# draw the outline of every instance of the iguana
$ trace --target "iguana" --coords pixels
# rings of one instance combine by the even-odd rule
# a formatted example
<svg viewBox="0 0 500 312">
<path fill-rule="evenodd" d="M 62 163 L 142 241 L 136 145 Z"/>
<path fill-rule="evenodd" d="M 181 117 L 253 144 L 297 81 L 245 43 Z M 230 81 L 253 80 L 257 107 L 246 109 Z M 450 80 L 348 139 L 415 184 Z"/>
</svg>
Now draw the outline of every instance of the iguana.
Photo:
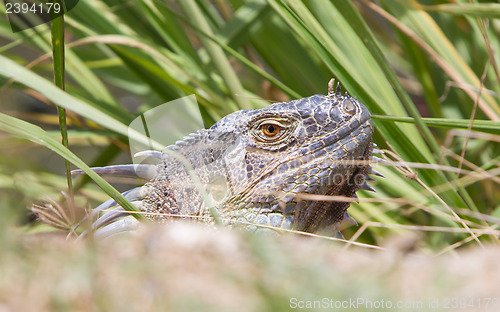
<svg viewBox="0 0 500 312">
<path fill-rule="evenodd" d="M 373 190 L 364 180 L 371 179 L 368 174 L 380 174 L 368 166 L 374 146 L 372 142 L 373 126 L 368 109 L 357 100 L 346 93 L 342 96 L 339 84 L 334 92 L 333 78 L 329 84 L 328 95 L 316 95 L 288 102 L 278 103 L 259 109 L 237 111 L 224 117 L 208 129 L 203 129 L 166 148 L 163 152 L 147 151 L 140 154 L 159 158 L 158 166 L 144 165 L 124 165 L 94 168 L 98 174 L 126 175 L 137 170 L 150 175 L 151 180 L 142 186 L 123 194 L 152 220 L 161 222 L 184 216 L 207 222 L 214 222 L 209 208 L 210 206 L 223 224 L 235 227 L 243 227 L 251 230 L 263 227 L 336 234 L 340 223 L 345 219 L 352 219 L 346 211 L 350 203 L 299 198 L 301 194 L 340 195 L 347 197 L 356 197 L 355 192 L 361 189 Z M 94 225 L 97 235 L 107 235 L 135 227 L 136 220 L 118 207 L 104 214 Z M 99 211 L 117 206 L 116 202 L 109 200 L 95 209 Z"/>
</svg>

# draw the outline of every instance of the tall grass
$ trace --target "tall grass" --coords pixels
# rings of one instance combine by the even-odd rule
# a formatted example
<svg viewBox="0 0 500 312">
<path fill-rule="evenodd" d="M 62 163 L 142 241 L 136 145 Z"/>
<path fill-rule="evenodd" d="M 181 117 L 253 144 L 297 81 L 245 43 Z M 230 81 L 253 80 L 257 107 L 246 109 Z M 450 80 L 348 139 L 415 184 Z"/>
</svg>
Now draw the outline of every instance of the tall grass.
<svg viewBox="0 0 500 312">
<path fill-rule="evenodd" d="M 104 165 L 127 160 L 127 124 L 139 113 L 163 103 L 190 94 L 196 94 L 206 127 L 234 110 L 263 107 L 270 101 L 289 100 L 317 93 L 325 94 L 329 78 L 336 78 L 348 92 L 366 105 L 372 113 L 376 128 L 374 140 L 382 150 L 387 150 L 388 163 L 374 166 L 387 177 L 376 181 L 377 194 L 360 191 L 361 202 L 352 204 L 349 211 L 362 227 L 346 229 L 346 235 L 364 243 L 379 244 L 388 236 L 403 231 L 417 231 L 428 248 L 447 250 L 472 241 L 497 241 L 497 226 L 500 214 L 499 170 L 500 130 L 499 21 L 500 7 L 499 3 L 408 1 L 283 1 L 271 0 L 183 1 L 179 2 L 142 0 L 128 2 L 84 0 L 64 16 L 65 38 L 65 92 L 53 84 L 53 64 L 57 73 L 61 59 L 52 53 L 51 29 L 47 23 L 22 32 L 12 33 L 3 7 L 0 22 L 0 80 L 3 106 L 0 122 L 3 161 L 0 165 L 2 202 L 24 215 L 24 208 L 46 196 L 58 197 L 59 190 L 65 190 L 63 162 L 50 166 L 34 154 L 50 159 L 56 154 L 88 173 L 88 165 Z M 67 110 L 69 150 L 56 142 L 56 108 Z M 104 198 L 93 184 L 78 182 L 78 187 L 93 205 Z M 111 196 L 120 196 L 95 174 L 92 179 Z M 15 139 L 12 134 L 52 149 L 49 155 L 35 144 Z M 20 101 L 35 102 L 28 111 L 17 106 Z M 61 27 L 53 23 L 52 32 Z"/>
</svg>

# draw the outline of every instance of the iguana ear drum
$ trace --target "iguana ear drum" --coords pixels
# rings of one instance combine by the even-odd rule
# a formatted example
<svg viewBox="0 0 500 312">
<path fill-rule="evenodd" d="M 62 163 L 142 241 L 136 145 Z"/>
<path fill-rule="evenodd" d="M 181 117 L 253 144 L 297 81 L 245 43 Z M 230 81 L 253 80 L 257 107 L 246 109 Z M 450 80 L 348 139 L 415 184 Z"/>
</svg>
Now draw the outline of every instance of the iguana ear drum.
<svg viewBox="0 0 500 312">
<path fill-rule="evenodd" d="M 159 165 L 119 165 L 93 169 L 97 174 L 117 176 L 140 176 L 151 180 L 144 185 L 122 194 L 156 223 L 180 218 L 213 223 L 215 219 L 231 227 L 241 227 L 254 230 L 264 228 L 289 229 L 341 236 L 337 228 L 343 219 L 356 224 L 346 211 L 350 201 L 338 201 L 326 196 L 331 195 L 350 197 L 355 201 L 357 189 L 374 190 L 364 180 L 372 180 L 367 174 L 381 175 L 366 163 L 373 159 L 371 153 L 379 152 L 371 142 L 373 127 L 369 112 L 363 104 L 347 94 L 342 95 L 340 85 L 335 88 L 333 78 L 328 85 L 328 96 L 316 95 L 287 102 L 273 104 L 261 109 L 237 111 L 222 118 L 209 129 L 202 129 L 165 148 L 163 152 L 153 151 L 143 151 L 136 155 L 154 158 L 159 161 Z M 139 223 L 112 199 L 94 209 L 96 214 L 103 213 L 82 236 L 91 232 L 98 236 L 108 236 L 125 231 L 135 230 Z M 78 169 L 73 174 L 82 174 Z"/>
</svg>

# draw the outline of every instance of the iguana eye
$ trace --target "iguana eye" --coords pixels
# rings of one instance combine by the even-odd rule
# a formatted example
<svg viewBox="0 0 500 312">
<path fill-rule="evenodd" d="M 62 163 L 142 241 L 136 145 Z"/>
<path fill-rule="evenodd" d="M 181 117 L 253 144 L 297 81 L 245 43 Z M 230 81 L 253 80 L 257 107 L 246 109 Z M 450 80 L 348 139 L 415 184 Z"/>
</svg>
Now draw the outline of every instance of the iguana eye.
<svg viewBox="0 0 500 312">
<path fill-rule="evenodd" d="M 278 149 L 291 142 L 296 125 L 299 123 L 296 116 L 291 116 L 285 115 L 277 116 L 273 114 L 269 116 L 263 114 L 255 117 L 257 118 L 248 122 L 248 128 L 258 147 L 264 148 L 268 150 L 273 150 Z"/>
<path fill-rule="evenodd" d="M 279 125 L 267 123 L 268 124 L 262 124 L 260 128 L 261 128 L 262 133 L 268 137 L 273 137 L 280 133 L 281 129 L 281 128 Z"/>
</svg>

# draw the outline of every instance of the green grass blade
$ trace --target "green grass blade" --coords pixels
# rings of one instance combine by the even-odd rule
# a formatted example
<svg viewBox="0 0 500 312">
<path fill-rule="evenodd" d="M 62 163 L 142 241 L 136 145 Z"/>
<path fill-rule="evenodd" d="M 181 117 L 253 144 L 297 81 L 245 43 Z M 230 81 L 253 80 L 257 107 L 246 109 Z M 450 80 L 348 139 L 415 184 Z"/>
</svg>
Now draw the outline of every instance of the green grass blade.
<svg viewBox="0 0 500 312">
<path fill-rule="evenodd" d="M 12 78 L 38 92 L 54 103 L 71 111 L 79 115 L 95 122 L 103 127 L 121 134 L 125 136 L 129 136 L 133 139 L 140 141 L 144 140 L 148 143 L 148 139 L 138 132 L 129 132 L 128 126 L 120 121 L 105 113 L 93 106 L 61 90 L 48 81 L 7 58 L 0 55 L 0 75 L 7 77 Z M 163 145 L 155 144 L 156 148 L 163 149 Z"/>
<path fill-rule="evenodd" d="M 69 49 L 70 50 L 65 51 L 66 63 L 66 71 L 69 77 L 76 81 L 81 88 L 96 101 L 102 102 L 112 106 L 117 106 L 116 101 L 96 74 L 95 74 L 87 67 L 79 56 Z M 49 28 L 44 25 L 39 25 L 36 32 L 31 28 L 15 34 L 16 37 L 20 37 L 27 46 L 34 47 L 46 54 L 39 57 L 38 61 L 48 59 L 52 53 L 52 48 Z"/>
<path fill-rule="evenodd" d="M 229 61 L 220 47 L 211 41 L 201 36 L 200 40 L 207 51 L 214 65 L 223 79 L 228 90 L 230 97 L 238 104 L 241 109 L 250 109 L 252 108 L 247 99 L 241 96 L 245 92 L 240 82 Z M 209 34 L 213 35 L 210 26 L 199 8 L 193 0 L 187 0 L 179 3 L 188 17 L 192 19 L 192 21 L 198 28 L 203 29 Z"/>
<path fill-rule="evenodd" d="M 106 181 L 91 169 L 85 163 L 69 150 L 39 127 L 13 117 L 0 113 L 0 129 L 13 135 L 18 136 L 44 146 L 50 149 L 61 156 L 66 160 L 70 162 L 83 171 L 105 192 L 117 202 L 121 206 L 126 210 L 133 212 L 139 210 L 134 206 Z M 132 214 L 136 219 L 141 220 L 145 219 L 144 215 L 140 214 Z"/>
<path fill-rule="evenodd" d="M 394 17 L 410 29 L 433 50 L 437 53 L 442 63 L 442 68 L 450 75 L 452 79 L 459 83 L 465 83 L 469 85 L 476 86 L 480 86 L 480 80 L 461 55 L 454 45 L 428 13 L 403 4 L 397 1 L 392 1 L 382 0 L 381 2 L 385 4 Z M 492 96 L 486 93 L 482 93 L 479 107 L 491 120 L 500 120 L 500 106 Z M 465 88 L 464 90 L 474 101 L 477 94 Z"/>
<path fill-rule="evenodd" d="M 12 78 L 45 96 L 48 99 L 58 105 L 74 112 L 97 123 L 104 127 L 112 130 L 126 136 L 127 134 L 127 126 L 119 121 L 102 112 L 89 104 L 70 95 L 56 87 L 46 79 L 40 76 L 7 58 L 0 55 L 0 75 L 10 78 Z"/>
<path fill-rule="evenodd" d="M 311 12 L 300 2 L 288 1 L 289 7 L 270 1 L 273 7 L 289 25 L 315 48 L 324 62 L 328 64 L 352 94 L 366 104 L 372 112 L 377 114 L 406 115 L 406 111 L 382 72 L 364 42 L 351 27 L 351 23 L 333 6 L 325 2 L 321 8 L 322 14 L 329 14 L 322 17 L 323 23 L 319 22 Z M 425 142 L 413 126 L 388 123 L 381 124 L 376 122 L 377 128 L 385 138 L 406 161 L 437 163 L 437 159 L 433 156 Z M 442 172 L 435 172 L 423 171 L 418 174 L 430 185 L 446 183 L 447 179 Z M 461 198 L 454 192 L 450 191 L 442 194 L 446 199 L 458 205 L 463 205 Z M 329 25 L 325 29 L 322 25 Z"/>
<path fill-rule="evenodd" d="M 460 4 L 450 4 L 428 5 L 418 5 L 418 9 L 419 8 L 426 11 L 446 13 L 456 15 L 465 15 L 478 17 L 495 18 L 500 18 L 500 3 L 462 3 Z"/>
<path fill-rule="evenodd" d="M 53 56 L 54 78 L 55 85 L 64 91 L 65 89 L 65 53 L 64 30 L 64 13 L 59 16 L 51 19 L 52 42 Z M 63 107 L 57 106 L 59 118 L 59 123 L 63 146 L 68 148 L 68 137 L 66 121 L 66 111 Z M 69 194 L 73 194 L 73 191 L 70 164 L 68 160 L 65 160 L 65 162 L 68 190 Z M 58 1 L 59 5 L 63 5 Z"/>
<path fill-rule="evenodd" d="M 439 155 L 441 152 L 439 145 L 427 127 L 422 120 L 422 118 L 416 107 L 402 86 L 393 70 L 382 53 L 373 35 L 352 2 L 348 1 L 340 1 L 335 3 L 341 13 L 342 12 L 347 20 L 350 20 L 353 28 L 357 33 L 370 51 L 388 80 L 397 92 L 401 101 L 405 108 L 415 120 L 415 124 L 435 155 Z"/>
<path fill-rule="evenodd" d="M 422 121 L 428 126 L 444 128 L 459 129 L 468 129 L 470 120 L 466 119 L 456 119 L 434 118 L 421 118 Z M 471 130 L 500 135 L 500 123 L 495 121 L 485 120 L 474 120 L 471 127 Z M 415 123 L 415 119 L 411 117 L 396 116 L 382 115 L 372 115 L 372 119 L 408 123 Z"/>
</svg>

